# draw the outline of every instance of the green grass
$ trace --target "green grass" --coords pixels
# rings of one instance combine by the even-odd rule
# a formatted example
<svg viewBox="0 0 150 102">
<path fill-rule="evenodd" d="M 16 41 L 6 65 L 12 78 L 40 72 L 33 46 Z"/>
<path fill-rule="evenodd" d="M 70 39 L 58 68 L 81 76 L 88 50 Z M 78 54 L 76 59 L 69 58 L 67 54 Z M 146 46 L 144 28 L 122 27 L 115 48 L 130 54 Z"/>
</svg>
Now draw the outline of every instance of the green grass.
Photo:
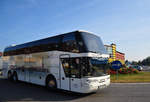
<svg viewBox="0 0 150 102">
<path fill-rule="evenodd" d="M 116 83 L 139 83 L 146 82 L 144 83 L 149 82 L 150 82 L 150 72 L 140 72 L 137 74 L 118 74 L 118 78 L 117 79 L 117 75 L 111 75 L 111 82 Z"/>
</svg>

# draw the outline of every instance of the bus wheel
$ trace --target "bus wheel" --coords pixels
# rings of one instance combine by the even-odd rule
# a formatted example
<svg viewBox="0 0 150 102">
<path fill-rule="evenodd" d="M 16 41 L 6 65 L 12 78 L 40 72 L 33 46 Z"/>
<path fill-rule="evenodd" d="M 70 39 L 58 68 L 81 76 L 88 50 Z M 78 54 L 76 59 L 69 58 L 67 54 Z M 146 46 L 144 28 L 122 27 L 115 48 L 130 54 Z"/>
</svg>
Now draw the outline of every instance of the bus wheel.
<svg viewBox="0 0 150 102">
<path fill-rule="evenodd" d="M 9 70 L 8 75 L 8 80 L 12 80 L 12 74 Z"/>
<path fill-rule="evenodd" d="M 16 72 L 14 72 L 12 78 L 14 82 L 17 82 L 18 81 L 18 77 Z"/>
<path fill-rule="evenodd" d="M 57 85 L 56 80 L 55 78 L 50 76 L 51 77 L 47 77 L 46 84 L 47 89 L 52 90 L 53 90 L 57 89 Z"/>
</svg>

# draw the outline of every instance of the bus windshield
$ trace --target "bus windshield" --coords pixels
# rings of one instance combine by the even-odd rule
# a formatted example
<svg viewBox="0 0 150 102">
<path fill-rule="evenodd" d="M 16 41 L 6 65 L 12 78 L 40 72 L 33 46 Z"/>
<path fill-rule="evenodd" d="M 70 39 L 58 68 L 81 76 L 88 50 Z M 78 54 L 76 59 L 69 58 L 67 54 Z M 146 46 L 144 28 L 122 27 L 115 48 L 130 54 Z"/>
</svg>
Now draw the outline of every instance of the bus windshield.
<svg viewBox="0 0 150 102">
<path fill-rule="evenodd" d="M 106 75 L 107 63 L 108 60 L 107 59 L 95 58 L 85 58 L 83 62 L 84 62 L 81 66 L 82 72 L 82 76 L 85 77 L 95 77 L 102 76 Z"/>
<path fill-rule="evenodd" d="M 82 77 L 97 77 L 106 75 L 107 63 L 108 60 L 104 58 L 95 58 L 85 57 L 79 58 L 79 57 L 77 58 L 63 58 L 62 61 L 62 65 L 64 69 L 66 76 L 67 77 L 81 78 Z"/>
<path fill-rule="evenodd" d="M 83 40 L 83 41 L 85 45 L 87 51 L 90 52 L 99 53 L 103 54 L 107 54 L 107 53 L 106 49 L 105 49 L 103 44 L 100 38 L 101 37 L 99 37 L 95 35 L 84 32 L 81 33 Z"/>
</svg>

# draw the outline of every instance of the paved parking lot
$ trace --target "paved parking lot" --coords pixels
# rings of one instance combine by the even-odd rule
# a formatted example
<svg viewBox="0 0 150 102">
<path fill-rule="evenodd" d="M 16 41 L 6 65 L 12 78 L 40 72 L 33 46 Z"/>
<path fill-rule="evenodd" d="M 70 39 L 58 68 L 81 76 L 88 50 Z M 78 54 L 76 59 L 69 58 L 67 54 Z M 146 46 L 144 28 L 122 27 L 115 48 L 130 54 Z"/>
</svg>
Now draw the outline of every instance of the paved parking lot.
<svg viewBox="0 0 150 102">
<path fill-rule="evenodd" d="M 43 87 L 36 85 L 24 83 L 23 82 L 15 83 L 9 82 L 8 80 L 1 78 L 0 79 L 0 102 L 19 101 L 23 102 L 24 101 L 38 101 L 61 102 L 102 102 L 150 102 L 150 83 L 132 84 L 111 84 L 111 86 L 109 88 L 101 90 L 96 93 L 86 95 L 82 95 L 74 94 L 69 92 L 55 91 L 54 92 L 48 91 Z"/>
</svg>

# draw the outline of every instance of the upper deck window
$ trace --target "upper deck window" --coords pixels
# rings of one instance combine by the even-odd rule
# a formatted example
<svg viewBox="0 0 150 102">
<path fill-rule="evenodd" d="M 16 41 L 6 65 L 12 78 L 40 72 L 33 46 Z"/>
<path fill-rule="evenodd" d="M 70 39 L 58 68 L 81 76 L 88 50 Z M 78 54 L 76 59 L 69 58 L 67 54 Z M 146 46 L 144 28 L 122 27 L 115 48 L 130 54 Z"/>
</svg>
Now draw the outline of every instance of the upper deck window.
<svg viewBox="0 0 150 102">
<path fill-rule="evenodd" d="M 92 52 L 96 53 L 107 54 L 107 52 L 100 38 L 101 37 L 99 37 L 95 35 L 84 32 L 81 33 L 83 40 L 83 41 L 85 45 L 87 52 Z"/>
<path fill-rule="evenodd" d="M 64 51 L 75 52 L 79 52 L 77 45 L 76 39 L 74 33 L 66 35 L 65 35 L 62 42 L 63 42 L 63 49 Z"/>
<path fill-rule="evenodd" d="M 105 54 L 107 53 L 101 40 L 98 36 L 85 32 L 84 32 L 74 31 L 76 32 L 72 32 L 65 34 L 63 34 L 56 36 L 43 39 L 34 41 L 31 42 L 18 45 L 6 48 L 4 51 L 4 56 L 11 56 L 15 55 L 28 54 L 41 52 L 54 51 L 61 51 L 77 53 L 81 53 L 92 52 L 96 53 Z"/>
</svg>

